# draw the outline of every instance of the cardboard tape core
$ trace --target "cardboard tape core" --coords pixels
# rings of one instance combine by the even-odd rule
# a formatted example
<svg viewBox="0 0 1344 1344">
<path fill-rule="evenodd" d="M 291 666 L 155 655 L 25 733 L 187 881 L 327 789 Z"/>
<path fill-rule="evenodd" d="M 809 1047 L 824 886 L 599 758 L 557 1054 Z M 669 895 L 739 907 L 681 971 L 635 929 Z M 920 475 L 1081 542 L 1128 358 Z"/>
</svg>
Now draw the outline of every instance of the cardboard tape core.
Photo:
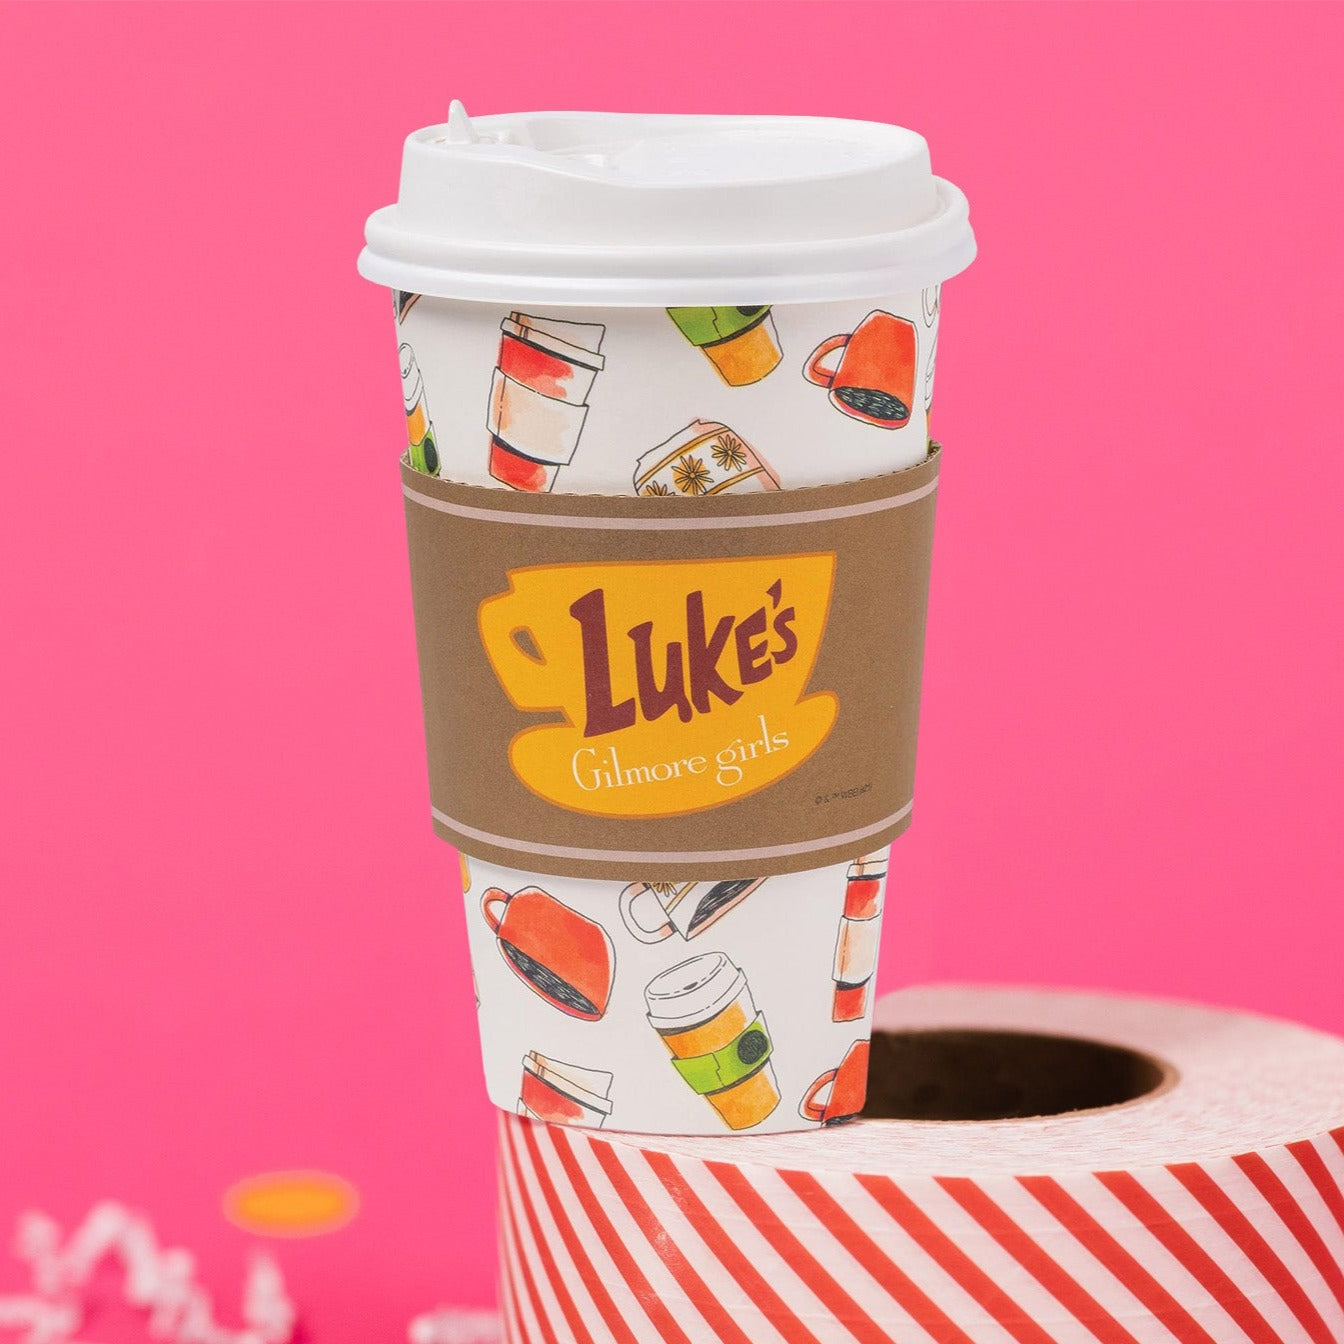
<svg viewBox="0 0 1344 1344">
<path fill-rule="evenodd" d="M 909 825 L 939 449 L 914 468 L 845 484 L 743 493 L 632 497 L 532 494 L 461 485 L 402 469 L 435 829 L 462 850 L 495 863 L 537 873 L 644 882 L 751 879 L 838 863 L 883 848 Z"/>
<path fill-rule="evenodd" d="M 948 1121 L 988 1121 L 1049 1116 L 1121 1106 L 1166 1090 L 1176 1079 L 1176 1070 L 1166 1062 L 1128 1047 L 1088 1039 L 1023 1032 L 961 1029 L 892 1032 L 876 1030 L 871 1039 L 868 1093 L 862 1114 L 865 1119 Z"/>
</svg>

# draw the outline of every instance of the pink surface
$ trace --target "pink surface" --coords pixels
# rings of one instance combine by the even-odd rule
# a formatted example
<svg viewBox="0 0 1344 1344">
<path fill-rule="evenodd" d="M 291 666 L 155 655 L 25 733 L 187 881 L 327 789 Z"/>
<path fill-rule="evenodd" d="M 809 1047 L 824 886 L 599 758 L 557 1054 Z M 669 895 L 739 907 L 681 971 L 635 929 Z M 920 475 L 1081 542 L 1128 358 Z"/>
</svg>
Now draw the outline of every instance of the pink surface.
<svg viewBox="0 0 1344 1344">
<path fill-rule="evenodd" d="M 4 439 L 0 468 L 1 1015 L 0 1244 L 16 1211 L 34 1203 L 70 1222 L 107 1194 L 147 1208 L 164 1237 L 196 1248 L 220 1309 L 234 1319 L 246 1240 L 219 1216 L 220 1193 L 239 1176 L 277 1166 L 323 1166 L 359 1185 L 364 1209 L 347 1230 L 279 1247 L 312 1344 L 398 1339 L 408 1316 L 438 1301 L 489 1302 L 494 1271 L 491 1115 L 482 1092 L 454 856 L 430 834 L 396 456 L 404 435 L 388 297 L 354 273 L 364 215 L 394 196 L 402 136 L 444 116 L 450 95 L 477 112 L 550 107 L 841 114 L 906 122 L 930 137 L 936 168 L 969 193 L 982 256 L 946 293 L 936 429 L 950 448 L 940 499 L 916 821 L 895 855 L 881 979 L 978 978 L 1112 986 L 1236 1003 L 1343 1030 L 1340 784 L 1344 456 L 1337 449 L 1341 293 L 1338 77 L 1340 6 L 494 5 L 6 7 L 0 69 L 6 151 Z M 0 1251 L 0 1292 L 23 1280 Z"/>
</svg>

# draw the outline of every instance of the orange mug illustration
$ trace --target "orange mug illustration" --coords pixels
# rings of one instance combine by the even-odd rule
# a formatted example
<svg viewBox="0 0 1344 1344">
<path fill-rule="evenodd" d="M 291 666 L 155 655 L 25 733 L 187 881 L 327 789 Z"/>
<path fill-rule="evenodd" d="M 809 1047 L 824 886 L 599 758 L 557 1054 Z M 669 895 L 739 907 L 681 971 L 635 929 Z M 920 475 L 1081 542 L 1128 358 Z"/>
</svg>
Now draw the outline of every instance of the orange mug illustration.
<svg viewBox="0 0 1344 1344">
<path fill-rule="evenodd" d="M 657 975 L 644 989 L 649 1019 L 672 1056 L 672 1064 L 689 1086 L 711 1104 L 731 1130 L 743 1130 L 763 1122 L 777 1106 L 781 1098 L 771 1061 L 773 1046 L 763 1015 L 757 1011 L 743 971 L 722 952 L 714 952 L 693 957 Z"/>
<path fill-rule="evenodd" d="M 687 941 L 705 931 L 757 889 L 765 879 L 739 879 L 715 883 L 633 883 L 624 888 L 619 899 L 618 908 L 626 928 L 638 941 L 649 944 L 659 943 L 676 933 Z M 639 918 L 642 909 L 646 918 Z"/>
<path fill-rule="evenodd" d="M 609 1096 L 613 1078 L 612 1072 L 584 1068 L 548 1058 L 531 1050 L 523 1061 L 523 1074 L 517 1111 L 520 1115 L 549 1123 L 601 1127 L 613 1109 Z"/>
<path fill-rule="evenodd" d="M 878 309 L 865 317 L 852 333 L 833 336 L 822 342 L 812 353 L 803 371 L 809 382 L 828 389 L 831 402 L 844 413 L 864 423 L 887 429 L 899 429 L 908 423 L 914 398 L 917 356 L 916 328 L 912 322 Z M 840 355 L 832 368 L 825 362 L 838 351 Z"/>
<path fill-rule="evenodd" d="M 877 965 L 888 852 L 882 851 L 864 857 L 850 864 L 847 874 L 845 900 L 838 933 L 833 965 L 834 988 L 832 1021 L 854 1021 L 864 1017 L 868 1008 L 869 993 Z"/>
<path fill-rule="evenodd" d="M 805 1119 L 829 1126 L 855 1119 L 860 1115 L 865 1101 L 869 1058 L 869 1041 L 864 1039 L 853 1042 L 839 1065 L 821 1074 L 808 1089 L 799 1107 L 799 1113 Z M 828 1095 L 821 1101 L 823 1092 Z"/>
<path fill-rule="evenodd" d="M 519 979 L 548 1003 L 570 1016 L 589 1021 L 599 1020 L 606 1011 L 614 977 L 614 947 L 604 928 L 537 887 L 526 887 L 510 895 L 497 887 L 488 889 L 482 899 L 482 913 L 498 941 L 501 954 Z"/>
</svg>

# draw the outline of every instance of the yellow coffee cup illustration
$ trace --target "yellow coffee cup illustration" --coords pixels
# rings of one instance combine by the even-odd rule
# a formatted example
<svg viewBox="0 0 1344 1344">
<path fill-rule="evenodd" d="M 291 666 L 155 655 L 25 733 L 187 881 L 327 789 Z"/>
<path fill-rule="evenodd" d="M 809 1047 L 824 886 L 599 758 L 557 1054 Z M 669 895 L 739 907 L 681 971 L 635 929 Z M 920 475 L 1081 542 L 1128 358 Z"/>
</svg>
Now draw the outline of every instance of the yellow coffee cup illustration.
<svg viewBox="0 0 1344 1344">
<path fill-rule="evenodd" d="M 809 681 L 824 637 L 835 567 L 833 552 L 742 559 L 541 566 L 509 571 L 509 591 L 485 600 L 478 609 L 479 637 L 495 674 L 515 709 L 555 717 L 518 733 L 509 746 L 510 767 L 524 785 L 553 804 L 594 815 L 633 818 L 678 815 L 719 807 L 777 782 L 810 757 L 832 730 L 838 710 L 837 697 L 826 689 L 809 692 Z"/>
<path fill-rule="evenodd" d="M 766 305 L 733 306 L 670 307 L 667 312 L 685 337 L 704 352 L 725 383 L 732 387 L 757 383 L 779 365 L 782 356 L 770 306 Z"/>
<path fill-rule="evenodd" d="M 693 957 L 661 973 L 648 983 L 645 992 L 649 1020 L 671 1054 L 673 1066 L 692 1089 L 706 1099 L 733 1131 L 759 1125 L 779 1104 L 780 1094 L 771 1060 L 773 1044 L 763 1015 L 758 1012 L 742 969 L 720 951 Z"/>
<path fill-rule="evenodd" d="M 422 376 L 412 346 L 403 342 L 399 347 L 410 460 L 417 471 L 436 476 L 440 473 L 440 463 L 433 426 L 430 420 L 425 396 Z"/>
</svg>

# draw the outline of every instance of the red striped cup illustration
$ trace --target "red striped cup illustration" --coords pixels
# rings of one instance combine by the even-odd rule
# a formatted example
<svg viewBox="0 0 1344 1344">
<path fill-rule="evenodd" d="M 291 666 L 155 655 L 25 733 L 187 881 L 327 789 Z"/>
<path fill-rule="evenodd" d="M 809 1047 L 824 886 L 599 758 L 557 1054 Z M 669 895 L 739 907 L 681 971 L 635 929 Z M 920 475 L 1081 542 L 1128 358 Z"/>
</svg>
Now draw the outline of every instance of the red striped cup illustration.
<svg viewBox="0 0 1344 1344">
<path fill-rule="evenodd" d="M 831 1017 L 836 1022 L 861 1020 L 867 1012 L 872 979 L 876 973 L 888 856 L 885 850 L 857 860 L 850 865 L 847 875 L 844 908 L 838 932 L 832 973 L 835 984 Z"/>
<path fill-rule="evenodd" d="M 533 492 L 551 491 L 560 467 L 573 460 L 587 415 L 587 398 L 605 362 L 599 351 L 606 328 L 600 324 L 537 317 L 515 311 L 502 322 L 498 361 L 491 383 L 487 422 L 491 437 L 489 467 L 492 478 L 515 489 Z"/>
<path fill-rule="evenodd" d="M 531 1050 L 523 1061 L 523 1070 L 517 1114 L 550 1123 L 601 1127 L 612 1112 L 610 1095 L 613 1079 L 612 1072 L 586 1068 L 549 1058 Z"/>
</svg>

